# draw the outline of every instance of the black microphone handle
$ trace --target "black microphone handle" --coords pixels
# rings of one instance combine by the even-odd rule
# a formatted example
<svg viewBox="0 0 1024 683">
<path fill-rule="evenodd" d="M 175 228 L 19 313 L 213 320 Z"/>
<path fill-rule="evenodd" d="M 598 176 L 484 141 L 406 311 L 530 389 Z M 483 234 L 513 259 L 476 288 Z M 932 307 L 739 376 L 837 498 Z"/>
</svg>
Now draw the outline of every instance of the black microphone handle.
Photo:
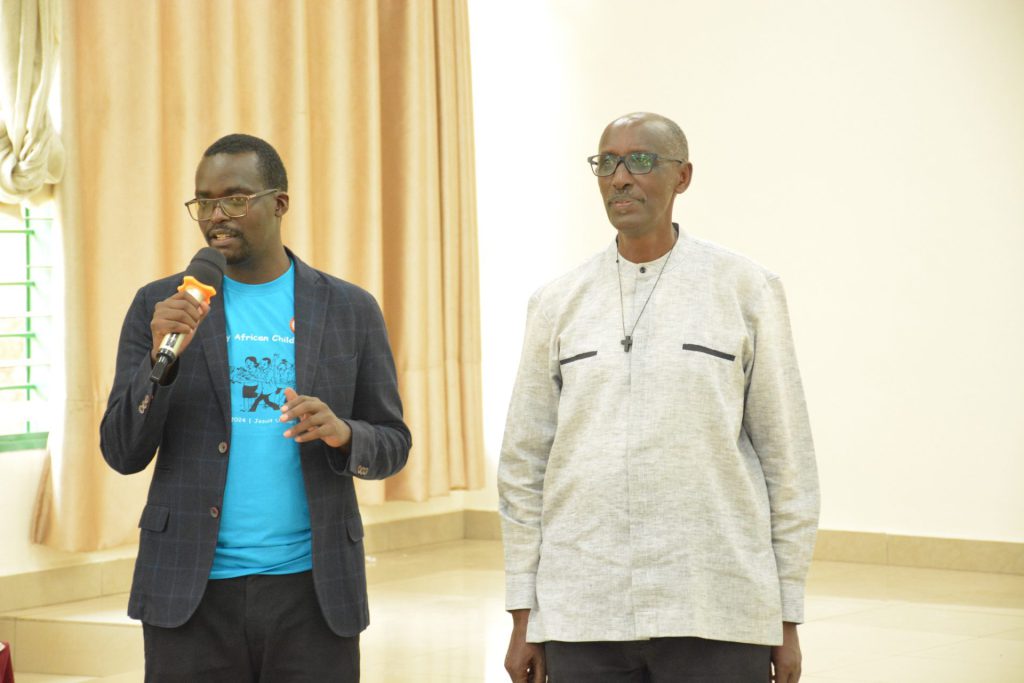
<svg viewBox="0 0 1024 683">
<path fill-rule="evenodd" d="M 157 359 L 150 374 L 150 381 L 158 384 L 162 384 L 170 368 L 177 359 L 180 352 L 181 347 L 184 342 L 185 335 L 178 333 L 170 333 L 165 336 L 157 353 Z"/>
<path fill-rule="evenodd" d="M 223 254 L 211 247 L 203 247 L 193 258 L 185 272 L 185 276 L 181 288 L 198 301 L 209 302 L 210 298 L 221 285 L 223 278 L 223 271 L 226 264 Z M 162 384 L 170 368 L 178 358 L 186 336 L 179 333 L 169 333 L 163 338 L 149 379 L 155 384 Z M 205 288 L 210 288 L 208 292 Z"/>
</svg>

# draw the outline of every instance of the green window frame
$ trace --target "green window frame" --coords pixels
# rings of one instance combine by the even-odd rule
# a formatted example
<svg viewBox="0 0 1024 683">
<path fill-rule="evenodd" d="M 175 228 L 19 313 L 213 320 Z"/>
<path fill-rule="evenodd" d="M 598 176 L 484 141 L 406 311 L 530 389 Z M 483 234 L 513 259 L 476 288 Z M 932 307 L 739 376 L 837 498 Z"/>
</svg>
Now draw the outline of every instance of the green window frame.
<svg viewBox="0 0 1024 683">
<path fill-rule="evenodd" d="M 51 384 L 51 359 L 55 334 L 51 334 L 54 297 L 52 255 L 53 221 L 45 207 L 31 209 L 22 205 L 16 215 L 0 214 L 0 452 L 45 448 L 49 427 L 48 402 Z"/>
</svg>

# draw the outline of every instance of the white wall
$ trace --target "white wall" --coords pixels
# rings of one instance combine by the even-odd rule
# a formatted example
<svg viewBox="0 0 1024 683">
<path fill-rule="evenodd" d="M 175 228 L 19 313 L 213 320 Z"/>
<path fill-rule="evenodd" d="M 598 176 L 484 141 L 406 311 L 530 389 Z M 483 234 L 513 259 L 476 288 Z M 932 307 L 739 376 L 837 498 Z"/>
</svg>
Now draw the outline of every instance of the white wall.
<svg viewBox="0 0 1024 683">
<path fill-rule="evenodd" d="M 689 135 L 696 178 L 674 212 L 685 230 L 742 252 L 781 274 L 786 284 L 816 440 L 823 491 L 822 528 L 1024 542 L 1024 302 L 1024 3 L 1014 0 L 723 1 L 675 0 L 519 0 L 513 3 L 470 0 L 482 279 L 485 439 L 492 468 L 497 456 L 530 292 L 607 244 L 613 236 L 584 157 L 593 153 L 604 125 L 618 115 L 640 109 L 673 117 Z"/>
<path fill-rule="evenodd" d="M 78 555 L 31 543 L 31 530 L 35 499 L 44 467 L 45 453 L 39 450 L 0 453 L 0 576 L 61 566 L 80 562 L 84 559 L 106 559 L 127 556 L 131 549 L 119 548 Z"/>
</svg>

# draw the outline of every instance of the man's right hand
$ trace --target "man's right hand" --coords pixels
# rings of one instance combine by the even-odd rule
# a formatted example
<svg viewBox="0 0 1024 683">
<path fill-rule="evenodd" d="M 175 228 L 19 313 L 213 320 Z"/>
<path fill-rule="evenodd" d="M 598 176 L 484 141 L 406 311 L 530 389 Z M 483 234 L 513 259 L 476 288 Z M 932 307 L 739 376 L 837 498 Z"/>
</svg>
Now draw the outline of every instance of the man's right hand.
<svg viewBox="0 0 1024 683">
<path fill-rule="evenodd" d="M 156 304 L 151 324 L 152 344 L 151 355 L 151 363 L 156 363 L 157 353 L 164 338 L 167 334 L 176 333 L 185 335 L 179 354 L 183 353 L 191 341 L 198 326 L 209 312 L 209 303 L 201 303 L 183 290 Z"/>
<path fill-rule="evenodd" d="M 513 628 L 505 661 L 505 667 L 513 683 L 545 683 L 547 679 L 544 648 L 543 644 L 529 643 L 526 639 L 527 626 L 530 610 L 526 609 L 509 611 L 513 618 Z"/>
</svg>

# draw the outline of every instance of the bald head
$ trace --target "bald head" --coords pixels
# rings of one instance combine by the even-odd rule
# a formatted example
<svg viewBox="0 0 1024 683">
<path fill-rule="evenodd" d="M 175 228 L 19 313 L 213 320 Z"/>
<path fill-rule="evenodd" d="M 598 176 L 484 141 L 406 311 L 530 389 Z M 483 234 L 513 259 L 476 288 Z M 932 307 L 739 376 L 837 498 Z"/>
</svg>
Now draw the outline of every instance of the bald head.
<svg viewBox="0 0 1024 683">
<path fill-rule="evenodd" d="M 659 142 L 663 146 L 662 150 L 653 150 L 664 156 L 678 159 L 684 162 L 688 162 L 688 144 L 685 135 L 680 127 L 673 121 L 664 116 L 648 112 L 636 112 L 619 117 L 607 126 L 600 142 L 603 144 L 608 134 L 613 128 L 620 127 L 643 126 L 653 132 Z"/>
</svg>

